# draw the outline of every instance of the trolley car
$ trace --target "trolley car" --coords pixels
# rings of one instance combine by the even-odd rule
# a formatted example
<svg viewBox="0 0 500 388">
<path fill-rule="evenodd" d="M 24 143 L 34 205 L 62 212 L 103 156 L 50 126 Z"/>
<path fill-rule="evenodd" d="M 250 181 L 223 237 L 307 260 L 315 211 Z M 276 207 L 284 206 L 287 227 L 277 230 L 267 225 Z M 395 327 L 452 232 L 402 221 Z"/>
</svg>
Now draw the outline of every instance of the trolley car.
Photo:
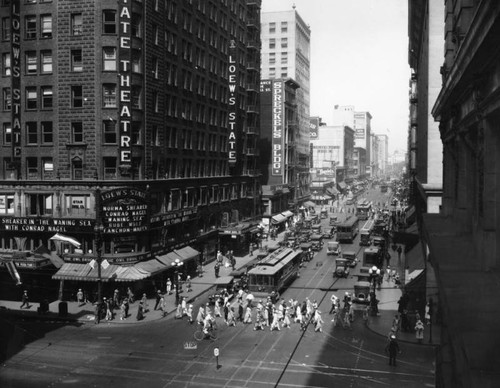
<svg viewBox="0 0 500 388">
<path fill-rule="evenodd" d="M 282 247 L 264 258 L 253 268 L 248 273 L 248 290 L 254 294 L 268 294 L 274 291 L 280 292 L 291 284 L 298 275 L 300 265 L 304 252 L 301 250 L 294 250 L 290 248 Z"/>
</svg>

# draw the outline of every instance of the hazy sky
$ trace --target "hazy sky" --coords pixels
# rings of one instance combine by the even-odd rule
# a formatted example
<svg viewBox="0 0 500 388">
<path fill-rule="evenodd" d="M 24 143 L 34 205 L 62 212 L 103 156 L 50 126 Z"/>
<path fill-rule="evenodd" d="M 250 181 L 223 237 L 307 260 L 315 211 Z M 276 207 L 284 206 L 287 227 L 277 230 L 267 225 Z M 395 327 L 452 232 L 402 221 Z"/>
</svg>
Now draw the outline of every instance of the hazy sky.
<svg viewBox="0 0 500 388">
<path fill-rule="evenodd" d="M 262 0 L 262 12 L 290 10 L 295 3 L 298 14 L 311 28 L 311 101 L 310 112 L 311 116 L 320 116 L 325 123 L 332 124 L 333 105 L 354 105 L 356 111 L 369 111 L 372 116 L 372 132 L 389 135 L 389 152 L 399 149 L 407 150 L 408 118 L 408 85 L 410 72 L 408 58 L 407 0 Z"/>
</svg>

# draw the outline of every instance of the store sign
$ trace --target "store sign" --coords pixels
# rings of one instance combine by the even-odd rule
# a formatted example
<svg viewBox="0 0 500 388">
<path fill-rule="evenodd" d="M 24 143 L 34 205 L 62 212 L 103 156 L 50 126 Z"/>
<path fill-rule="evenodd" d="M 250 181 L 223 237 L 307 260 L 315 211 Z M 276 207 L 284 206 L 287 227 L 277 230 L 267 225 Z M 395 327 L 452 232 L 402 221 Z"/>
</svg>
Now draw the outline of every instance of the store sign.
<svg viewBox="0 0 500 388">
<path fill-rule="evenodd" d="M 12 159 L 21 157 L 21 54 L 20 56 L 21 48 L 21 33 L 20 4 L 20 0 L 11 0 L 11 69 L 11 109 L 12 153 Z"/>
<path fill-rule="evenodd" d="M 196 218 L 197 213 L 196 209 L 187 209 L 183 210 L 171 212 L 157 216 L 152 217 L 151 222 L 153 227 L 163 226 L 167 226 L 172 225 L 191 220 Z"/>
<path fill-rule="evenodd" d="M 237 117 L 238 101 L 237 87 L 238 83 L 237 48 L 234 40 L 231 40 L 229 48 L 229 66 L 228 70 L 229 78 L 229 86 L 228 84 L 229 94 L 228 102 L 229 108 L 229 115 L 228 122 L 229 130 L 228 145 L 229 151 L 228 155 L 229 165 L 235 165 L 237 158 L 237 143 L 238 121 Z"/>
<path fill-rule="evenodd" d="M 130 188 L 123 188 L 100 193 L 102 206 L 101 211 L 101 218 L 104 229 L 104 233 L 109 234 L 118 234 L 142 232 L 148 230 L 148 207 L 146 201 L 146 192 L 138 189 Z"/>
<path fill-rule="evenodd" d="M 2 217 L 0 220 L 0 230 L 7 231 L 38 232 L 46 232 L 55 233 L 62 232 L 73 233 L 85 231 L 86 228 L 89 231 L 93 230 L 95 220 L 86 219 L 52 218 L 13 217 Z"/>
<path fill-rule="evenodd" d="M 319 118 L 312 118 L 311 117 L 309 126 L 310 134 L 310 139 L 318 139 L 319 131 Z"/>
<path fill-rule="evenodd" d="M 283 167 L 284 163 L 283 158 L 284 122 L 284 81 L 273 81 L 272 100 L 272 176 L 281 176 L 283 173 Z"/>
<path fill-rule="evenodd" d="M 119 0 L 119 48 L 118 52 L 119 56 L 119 142 L 119 162 L 121 175 L 129 175 L 131 168 L 131 156 L 132 152 L 131 139 L 131 126 L 132 116 L 131 111 L 132 107 L 131 90 L 132 67 L 131 62 L 131 2 L 126 0 Z"/>
</svg>

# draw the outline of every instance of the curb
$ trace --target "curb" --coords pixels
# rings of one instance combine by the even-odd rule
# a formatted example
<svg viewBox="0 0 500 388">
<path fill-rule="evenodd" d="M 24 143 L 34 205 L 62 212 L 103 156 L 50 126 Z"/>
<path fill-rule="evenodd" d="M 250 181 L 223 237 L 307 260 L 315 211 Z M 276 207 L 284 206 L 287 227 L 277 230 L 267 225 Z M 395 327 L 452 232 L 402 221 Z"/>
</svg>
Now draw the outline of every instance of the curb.
<svg viewBox="0 0 500 388">
<path fill-rule="evenodd" d="M 415 339 L 415 341 L 411 341 L 407 339 L 397 338 L 397 341 L 401 343 L 410 344 L 417 346 L 436 347 L 440 345 L 441 344 L 435 344 L 423 342 L 419 344 Z M 372 327 L 369 323 L 365 323 L 365 327 L 373 333 L 382 337 L 383 337 L 387 338 L 387 334 L 383 334 L 373 328 Z"/>
</svg>

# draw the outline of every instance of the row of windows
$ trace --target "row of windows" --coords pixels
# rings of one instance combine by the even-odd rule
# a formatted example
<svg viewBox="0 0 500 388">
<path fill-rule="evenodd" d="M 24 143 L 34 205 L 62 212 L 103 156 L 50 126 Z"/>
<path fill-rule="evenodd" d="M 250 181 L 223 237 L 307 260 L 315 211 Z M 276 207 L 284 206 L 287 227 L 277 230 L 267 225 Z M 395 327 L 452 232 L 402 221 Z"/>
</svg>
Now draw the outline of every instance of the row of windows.
<svg viewBox="0 0 500 388">
<path fill-rule="evenodd" d="M 281 24 L 281 32 L 283 33 L 287 33 L 288 31 L 288 22 L 284 21 L 282 21 Z M 276 31 L 276 23 L 274 22 L 270 22 L 269 25 L 269 33 L 275 33 Z"/>
<path fill-rule="evenodd" d="M 210 134 L 200 131 L 194 132 L 190 130 L 167 127 L 165 134 L 166 146 L 170 148 L 192 150 L 218 152 L 228 152 L 227 136 L 223 135 Z M 52 145 L 54 141 L 54 132 L 52 121 L 33 122 L 29 121 L 24 124 L 25 130 L 25 145 Z M 118 144 L 117 123 L 113 120 L 104 120 L 102 123 L 102 137 L 104 144 Z M 83 122 L 71 122 L 71 135 L 70 139 L 71 143 L 85 143 Z M 131 143 L 135 145 L 142 145 L 142 123 L 138 121 L 133 121 L 131 125 Z M 2 145 L 10 145 L 12 141 L 12 133 L 11 122 L 2 123 Z M 151 145 L 160 146 L 160 133 L 159 129 L 156 125 L 152 130 Z"/>
<path fill-rule="evenodd" d="M 27 40 L 31 40 L 36 39 L 39 37 L 42 39 L 48 39 L 52 38 L 53 30 L 52 15 L 48 14 L 38 16 L 38 19 L 36 15 L 29 15 L 25 16 L 24 21 L 24 38 Z M 1 37 L 3 41 L 10 41 L 11 27 L 10 18 L 4 17 L 2 20 L 2 35 Z"/>
<path fill-rule="evenodd" d="M 48 110 L 52 109 L 53 105 L 53 91 L 52 86 L 40 86 L 39 88 L 35 86 L 30 86 L 25 88 L 25 93 L 24 104 L 25 110 L 38 110 L 36 109 Z M 11 110 L 11 88 L 3 88 L 2 93 L 3 102 L 2 105 L 4 111 Z"/>
<path fill-rule="evenodd" d="M 282 48 L 287 48 L 288 46 L 288 38 L 284 37 L 280 39 L 281 47 Z M 275 38 L 271 38 L 270 40 L 269 38 L 269 49 L 275 49 L 276 47 L 276 40 Z"/>
</svg>

